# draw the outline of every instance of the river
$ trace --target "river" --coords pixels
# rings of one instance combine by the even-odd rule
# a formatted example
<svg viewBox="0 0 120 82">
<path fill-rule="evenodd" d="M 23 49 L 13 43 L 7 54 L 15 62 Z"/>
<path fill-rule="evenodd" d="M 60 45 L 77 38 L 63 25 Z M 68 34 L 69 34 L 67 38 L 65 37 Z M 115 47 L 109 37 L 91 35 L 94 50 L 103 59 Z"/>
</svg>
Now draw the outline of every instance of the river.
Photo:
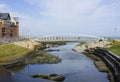
<svg viewBox="0 0 120 82">
<path fill-rule="evenodd" d="M 99 72 L 97 68 L 96 68 L 94 64 L 94 60 L 81 53 L 80 53 L 73 51 L 72 50 L 73 47 L 79 43 L 75 42 L 70 42 L 65 45 L 51 48 L 49 49 L 58 49 L 61 51 L 57 51 L 47 52 L 49 53 L 58 56 L 62 59 L 62 62 L 61 62 L 57 64 L 30 64 L 23 66 L 18 66 L 10 70 L 13 72 L 0 71 L 0 82 L 55 82 L 53 81 L 37 78 L 33 78 L 29 76 L 31 75 L 41 73 L 45 74 L 49 74 L 53 73 L 65 75 L 64 76 L 67 78 L 63 81 L 66 82 L 109 82 L 109 80 L 107 78 L 108 74 L 107 73 Z"/>
</svg>

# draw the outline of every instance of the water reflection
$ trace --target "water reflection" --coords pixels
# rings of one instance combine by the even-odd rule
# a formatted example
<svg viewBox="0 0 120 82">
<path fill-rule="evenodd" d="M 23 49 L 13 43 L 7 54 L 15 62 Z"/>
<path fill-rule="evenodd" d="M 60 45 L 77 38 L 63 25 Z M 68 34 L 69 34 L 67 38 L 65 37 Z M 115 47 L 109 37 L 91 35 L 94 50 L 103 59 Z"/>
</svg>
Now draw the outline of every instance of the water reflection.
<svg viewBox="0 0 120 82">
<path fill-rule="evenodd" d="M 24 69 L 26 65 L 19 65 L 21 66 L 17 66 L 15 67 L 10 69 L 11 71 L 15 73 L 20 72 Z"/>
<path fill-rule="evenodd" d="M 0 82 L 13 82 L 12 76 L 10 72 L 2 70 L 0 70 Z"/>
</svg>

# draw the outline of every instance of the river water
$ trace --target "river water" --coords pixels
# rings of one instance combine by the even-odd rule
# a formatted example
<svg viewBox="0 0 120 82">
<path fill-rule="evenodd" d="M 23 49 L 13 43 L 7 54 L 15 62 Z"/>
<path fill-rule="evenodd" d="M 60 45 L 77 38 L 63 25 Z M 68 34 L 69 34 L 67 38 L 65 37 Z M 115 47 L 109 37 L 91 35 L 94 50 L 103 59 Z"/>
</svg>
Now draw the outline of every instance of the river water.
<svg viewBox="0 0 120 82">
<path fill-rule="evenodd" d="M 72 48 L 79 43 L 75 42 L 70 42 L 72 43 L 67 43 L 67 44 L 62 46 L 50 48 L 51 49 L 60 49 L 60 51 L 56 51 L 48 52 L 49 53 L 58 56 L 62 59 L 62 62 L 61 62 L 57 64 L 31 64 L 23 66 L 19 66 L 12 69 L 12 72 L 0 71 L 0 82 L 55 82 L 53 81 L 37 78 L 33 78 L 29 76 L 31 75 L 41 73 L 45 74 L 49 74 L 53 73 L 65 75 L 64 76 L 67 78 L 63 81 L 66 82 L 109 82 L 109 80 L 107 78 L 107 73 L 103 73 L 98 71 L 98 70 L 95 66 L 92 59 L 81 53 L 76 52 L 72 51 Z"/>
</svg>

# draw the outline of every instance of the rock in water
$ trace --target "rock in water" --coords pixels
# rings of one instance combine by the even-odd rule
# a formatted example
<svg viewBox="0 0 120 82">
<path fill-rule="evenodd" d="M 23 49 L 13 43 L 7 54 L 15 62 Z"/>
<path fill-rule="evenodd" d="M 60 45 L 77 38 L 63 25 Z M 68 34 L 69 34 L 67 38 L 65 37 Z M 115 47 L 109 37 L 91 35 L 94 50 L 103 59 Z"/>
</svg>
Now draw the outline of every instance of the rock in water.
<svg viewBox="0 0 120 82">
<path fill-rule="evenodd" d="M 39 78 L 51 80 L 56 81 L 61 81 L 59 82 L 64 81 L 65 77 L 63 75 L 51 74 L 46 75 L 48 74 L 38 74 L 36 75 L 31 76 L 34 78 Z"/>
<path fill-rule="evenodd" d="M 49 77 L 50 80 L 59 81 L 64 81 L 65 77 L 63 76 L 58 75 L 56 76 Z"/>
</svg>

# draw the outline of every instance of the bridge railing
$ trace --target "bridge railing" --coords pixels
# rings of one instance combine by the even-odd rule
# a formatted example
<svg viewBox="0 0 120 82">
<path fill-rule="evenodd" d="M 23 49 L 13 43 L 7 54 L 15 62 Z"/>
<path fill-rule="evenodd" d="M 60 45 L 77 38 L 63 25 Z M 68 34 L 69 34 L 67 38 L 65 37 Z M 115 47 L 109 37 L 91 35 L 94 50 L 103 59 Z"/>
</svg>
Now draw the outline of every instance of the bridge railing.
<svg viewBox="0 0 120 82">
<path fill-rule="evenodd" d="M 94 36 L 86 35 L 82 35 L 73 34 L 69 35 L 51 35 L 47 36 L 39 37 L 34 38 L 34 41 L 43 41 L 41 42 L 46 41 L 81 41 L 92 40 L 90 41 L 94 40 L 92 41 L 96 40 L 101 39 L 101 38 Z"/>
</svg>

